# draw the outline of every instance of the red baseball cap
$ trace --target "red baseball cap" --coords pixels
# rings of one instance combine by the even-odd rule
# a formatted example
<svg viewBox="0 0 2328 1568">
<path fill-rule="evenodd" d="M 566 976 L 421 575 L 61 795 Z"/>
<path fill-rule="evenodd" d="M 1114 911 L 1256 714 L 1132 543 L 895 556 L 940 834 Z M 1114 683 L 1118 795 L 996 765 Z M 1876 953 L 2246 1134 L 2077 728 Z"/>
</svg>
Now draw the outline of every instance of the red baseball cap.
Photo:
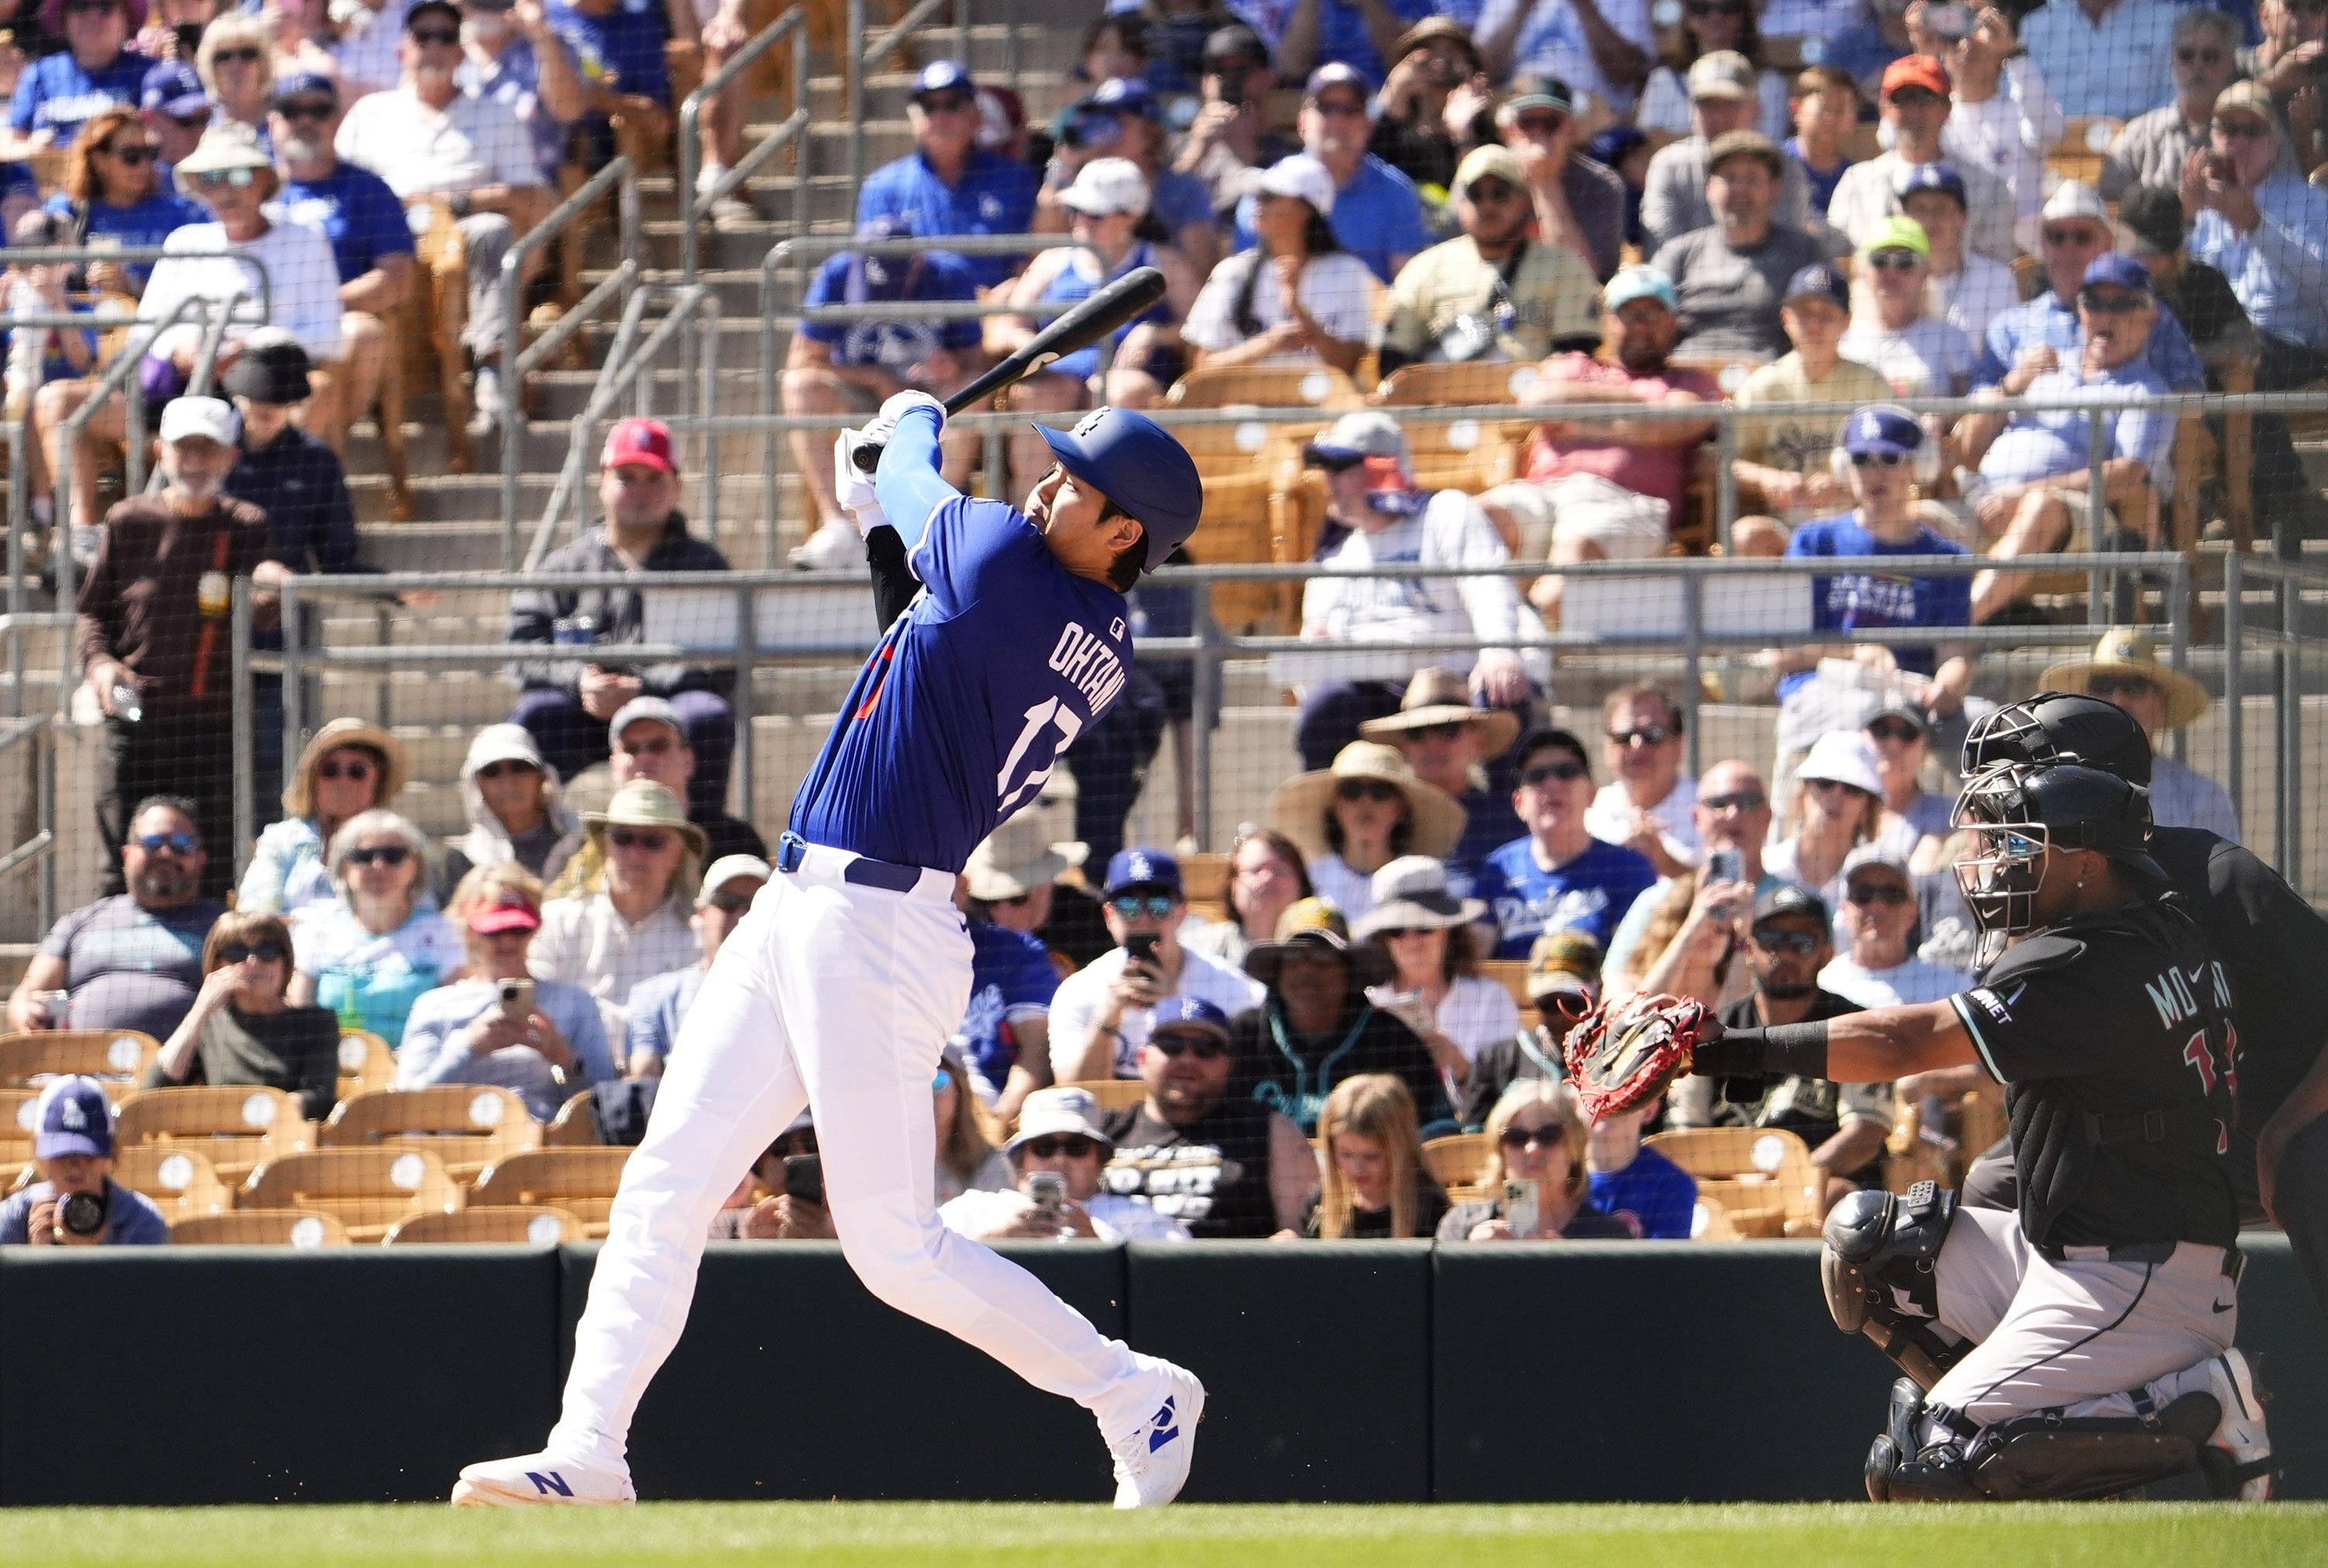
<svg viewBox="0 0 2328 1568">
<path fill-rule="evenodd" d="M 609 432 L 601 456 L 601 467 L 612 468 L 627 464 L 643 464 L 668 474 L 676 474 L 672 439 L 669 427 L 656 419 L 633 417 L 617 422 Z"/>
<path fill-rule="evenodd" d="M 530 903 L 515 892 L 505 892 L 493 903 L 474 907 L 469 915 L 468 923 L 472 931 L 483 936 L 514 930 L 538 930 L 540 925 L 540 915 Z"/>
<path fill-rule="evenodd" d="M 1882 94 L 1887 97 L 1902 87 L 1922 87 L 1943 98 L 1950 97 L 1952 86 L 1948 71 L 1938 60 L 1928 55 L 1910 54 L 1893 61 L 1885 70 L 1881 83 Z"/>
</svg>

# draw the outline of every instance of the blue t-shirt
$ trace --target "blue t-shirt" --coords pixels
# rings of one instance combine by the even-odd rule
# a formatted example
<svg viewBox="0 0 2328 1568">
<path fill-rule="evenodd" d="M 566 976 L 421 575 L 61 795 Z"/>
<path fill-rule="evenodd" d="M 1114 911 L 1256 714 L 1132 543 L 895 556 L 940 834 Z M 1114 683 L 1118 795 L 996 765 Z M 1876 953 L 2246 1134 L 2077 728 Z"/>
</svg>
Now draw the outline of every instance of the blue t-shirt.
<svg viewBox="0 0 2328 1568">
<path fill-rule="evenodd" d="M 1394 258 L 1412 258 L 1434 243 L 1423 221 L 1420 200 L 1409 177 L 1373 154 L 1366 154 L 1349 183 L 1337 190 L 1328 223 L 1340 247 L 1360 259 L 1386 285 L 1394 276 Z M 1257 242 L 1255 225 L 1256 198 L 1248 193 L 1236 208 L 1235 249 L 1244 250 Z"/>
<path fill-rule="evenodd" d="M 1831 168 L 1823 172 L 1810 164 L 1803 150 L 1798 137 L 1790 136 L 1784 142 L 1782 150 L 1802 173 L 1808 192 L 1811 211 L 1821 214 L 1826 211 L 1843 175 L 1854 163 L 1847 155 L 1840 156 Z"/>
<path fill-rule="evenodd" d="M 1448 871 L 1450 894 L 1459 897 L 1471 897 L 1487 857 L 1497 849 L 1526 832 L 1514 810 L 1509 793 L 1488 789 L 1468 789 L 1459 800 L 1466 811 L 1465 832 L 1443 860 Z"/>
<path fill-rule="evenodd" d="M 792 829 L 806 840 L 906 865 L 958 872 L 976 845 L 1037 794 L 1062 755 L 1121 693 L 1133 664 L 1125 599 L 1109 586 L 1073 575 L 1057 560 L 1030 519 L 1001 502 L 964 498 L 937 479 L 937 418 L 927 407 L 908 410 L 884 453 L 875 485 L 885 514 L 912 545 L 907 564 L 925 588 L 891 625 L 861 671 L 791 809 Z"/>
<path fill-rule="evenodd" d="M 970 1068 L 994 1093 L 1000 1092 L 1019 1053 L 1012 1020 L 1047 1012 L 1060 981 L 1047 947 L 1037 937 L 985 922 L 970 926 L 973 952 L 971 997 L 965 1017 L 953 1039 Z"/>
<path fill-rule="evenodd" d="M 1035 172 L 1025 164 L 985 149 L 972 148 L 959 183 L 949 186 L 916 151 L 870 173 L 860 190 L 856 221 L 859 230 L 879 218 L 901 218 L 917 239 L 954 235 L 1011 235 L 1029 232 L 1040 184 Z M 963 258 L 978 286 L 986 287 L 1004 281 L 1016 272 L 1024 257 L 988 255 Z"/>
<path fill-rule="evenodd" d="M 1997 386 L 2024 351 L 2042 344 L 2052 347 L 2061 363 L 2075 364 L 2082 352 L 2082 330 L 2075 310 L 2050 288 L 2034 298 L 2007 308 L 1991 321 L 1971 380 L 1974 390 Z M 2143 360 L 2174 393 L 2195 393 L 2205 390 L 2205 370 L 2183 327 L 2171 312 L 2158 310 Z"/>
<path fill-rule="evenodd" d="M 626 1072 L 630 1059 L 644 1052 L 667 1064 L 682 1021 L 700 990 L 707 972 L 699 962 L 645 978 L 634 986 L 624 1005 L 627 1017 L 624 1059 L 614 1064 L 618 1073 Z"/>
<path fill-rule="evenodd" d="M 828 258 L 812 279 L 803 304 L 809 306 L 850 303 L 851 271 L 861 269 L 858 303 L 975 301 L 978 285 L 967 258 L 951 251 L 931 250 L 913 256 L 860 256 L 845 252 Z M 949 321 L 803 321 L 799 331 L 810 340 L 831 345 L 833 363 L 850 366 L 879 365 L 900 378 L 939 347 L 957 352 L 976 348 L 981 341 L 981 320 L 967 315 Z"/>
<path fill-rule="evenodd" d="M 401 203 L 383 179 L 367 169 L 341 160 L 328 177 L 316 181 L 286 180 L 277 202 L 284 218 L 319 229 L 331 243 L 341 283 L 344 285 L 375 269 L 383 257 L 414 253 L 417 248 Z"/>
<path fill-rule="evenodd" d="M 1548 931 L 1576 929 L 1591 935 L 1606 953 L 1616 925 L 1637 897 L 1657 880 L 1653 865 L 1636 850 L 1594 839 L 1587 849 L 1559 868 L 1547 871 L 1537 863 L 1533 837 L 1521 837 L 1490 853 L 1481 868 L 1471 895 L 1487 902 L 1501 935 L 1494 957 L 1525 960 L 1537 936 Z"/>
<path fill-rule="evenodd" d="M 1692 1235 L 1697 1190 L 1694 1178 L 1658 1151 L 1642 1147 L 1630 1165 L 1619 1171 L 1590 1174 L 1590 1207 L 1624 1224 L 1636 1236 L 1647 1239 L 1688 1240 Z"/>
<path fill-rule="evenodd" d="M 126 48 L 111 64 L 93 73 L 84 70 L 68 49 L 27 63 L 18 80 L 10 112 L 10 124 L 18 134 L 28 136 L 43 129 L 53 132 L 53 146 L 61 149 L 70 145 L 86 122 L 114 106 L 137 104 L 145 76 L 155 62 Z"/>
<path fill-rule="evenodd" d="M 1969 626 L 1971 577 L 1967 575 L 1920 577 L 1905 574 L 1851 572 L 1811 577 L 1813 626 L 1819 632 L 1846 632 L 1866 628 Z M 1967 555 L 1966 548 L 1926 525 L 1906 544 L 1884 544 L 1859 522 L 1855 512 L 1807 521 L 1794 532 L 1786 553 L 1789 558 Z M 1928 646 L 1893 646 L 1892 653 L 1899 669 L 1928 676 L 1937 669 L 1937 649 Z M 1802 670 L 1782 677 L 1779 687 L 1782 700 L 1815 673 Z"/>
<path fill-rule="evenodd" d="M 547 15 L 554 30 L 574 48 L 585 85 L 603 85 L 621 93 L 642 96 L 667 107 L 672 103 L 664 51 L 668 32 L 664 8 L 653 0 L 621 0 L 614 10 L 602 15 L 589 15 L 568 5 L 551 4 Z"/>
<path fill-rule="evenodd" d="M 1388 67 L 1375 47 L 1362 11 L 1348 0 L 1320 0 L 1315 63 L 1346 62 L 1363 74 L 1370 85 L 1378 89 L 1385 83 Z M 1431 17 L 1436 9 L 1432 0 L 1388 0 L 1389 8 L 1409 26 Z"/>
<path fill-rule="evenodd" d="M 165 1245 L 170 1240 L 169 1224 L 157 1207 L 144 1196 L 117 1184 L 108 1183 L 108 1227 L 102 1244 Z M 0 1203 L 0 1244 L 27 1244 L 30 1210 L 36 1205 L 54 1197 L 54 1184 L 42 1180 L 31 1185 Z"/>
</svg>

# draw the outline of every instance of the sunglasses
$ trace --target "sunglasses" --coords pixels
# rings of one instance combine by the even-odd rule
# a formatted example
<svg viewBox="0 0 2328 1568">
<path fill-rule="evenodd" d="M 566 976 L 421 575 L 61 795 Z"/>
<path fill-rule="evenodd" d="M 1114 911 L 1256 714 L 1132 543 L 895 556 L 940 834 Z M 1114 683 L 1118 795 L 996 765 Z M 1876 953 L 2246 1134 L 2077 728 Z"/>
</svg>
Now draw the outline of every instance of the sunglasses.
<svg viewBox="0 0 2328 1568">
<path fill-rule="evenodd" d="M 1187 1033 L 1163 1033 L 1151 1036 L 1150 1045 L 1169 1058 L 1177 1058 L 1184 1053 L 1193 1054 L 1199 1060 L 1216 1060 L 1227 1055 L 1227 1047 L 1216 1037 L 1206 1033 L 1190 1032 Z"/>
<path fill-rule="evenodd" d="M 671 841 L 671 834 L 661 830 L 643 830 L 625 828 L 615 828 L 609 831 L 607 840 L 615 848 L 627 850 L 635 849 L 652 852 L 662 850 Z"/>
<path fill-rule="evenodd" d="M 1588 776 L 1588 769 L 1581 764 L 1571 762 L 1555 762 L 1525 769 L 1518 776 L 1522 786 L 1540 786 L 1551 781 L 1570 782 Z"/>
<path fill-rule="evenodd" d="M 1133 894 L 1120 895 L 1109 899 L 1109 906 L 1121 919 L 1128 922 L 1144 918 L 1159 921 L 1169 918 L 1178 901 L 1175 896 L 1160 893 L 1144 895 Z"/>
<path fill-rule="evenodd" d="M 1547 136 L 1556 133 L 1567 123 L 1568 117 L 1555 112 L 1536 112 L 1517 116 L 1512 124 L 1523 133 L 1534 136 Z"/>
<path fill-rule="evenodd" d="M 1402 926 L 1377 930 L 1375 935 L 1381 940 L 1388 942 L 1430 934 L 1432 931 L 1441 928 Z"/>
<path fill-rule="evenodd" d="M 1890 718 L 1871 722 L 1865 728 L 1871 738 L 1880 741 L 1910 742 L 1920 737 L 1922 732 L 1904 719 Z"/>
<path fill-rule="evenodd" d="M 1840 792 L 1866 798 L 1873 798 L 1867 791 L 1840 780 L 1823 778 L 1812 778 L 1805 781 L 1805 787 L 1811 792 L 1821 794 Z"/>
<path fill-rule="evenodd" d="M 2048 227 L 2041 230 L 2042 241 L 2047 244 L 2084 248 L 2098 245 L 2102 239 L 2098 230 L 2087 228 L 2066 229 Z"/>
<path fill-rule="evenodd" d="M 748 910 L 752 902 L 752 896 L 721 891 L 711 895 L 707 901 L 709 906 L 729 915 L 739 915 Z"/>
<path fill-rule="evenodd" d="M 1467 726 L 1460 721 L 1417 727 L 1407 731 L 1408 737 L 1413 740 L 1455 740 L 1462 735 Z"/>
<path fill-rule="evenodd" d="M 256 182 L 256 172 L 249 167 L 237 167 L 225 170 L 203 172 L 193 176 L 195 183 L 207 190 L 228 188 L 242 189 L 251 187 Z"/>
<path fill-rule="evenodd" d="M 318 765 L 316 771 L 319 779 L 335 782 L 343 780 L 359 783 L 365 782 L 373 777 L 376 770 L 373 764 L 360 759 L 344 762 L 326 760 Z"/>
<path fill-rule="evenodd" d="M 1516 1150 L 1531 1147 L 1552 1149 L 1560 1147 L 1565 1141 L 1565 1130 L 1560 1123 L 1553 1122 L 1533 1128 L 1507 1127 L 1500 1134 L 1498 1141 L 1503 1148 Z"/>
<path fill-rule="evenodd" d="M 506 760 L 489 764 L 478 769 L 475 776 L 481 780 L 493 780 L 532 774 L 536 772 L 532 765 L 522 761 Z"/>
<path fill-rule="evenodd" d="M 1347 117 L 1363 116 L 1366 111 L 1366 106 L 1362 99 L 1333 98 L 1312 99 L 1312 105 L 1320 112 L 1329 116 Z"/>
<path fill-rule="evenodd" d="M 1751 939 L 1755 946 L 1767 953 L 1807 956 L 1816 951 L 1823 940 L 1821 936 L 1807 932 L 1793 931 L 1758 931 L 1751 933 Z"/>
<path fill-rule="evenodd" d="M 2078 301 L 2080 309 L 2093 314 L 2107 315 L 2132 314 L 2145 307 L 2147 301 L 2138 295 L 2127 294 L 2103 295 L 2081 294 Z"/>
<path fill-rule="evenodd" d="M 1518 199 L 1521 193 L 1517 188 L 1504 181 L 1491 178 L 1482 178 L 1474 181 L 1464 189 L 1465 197 L 1475 203 L 1496 204 Z"/>
<path fill-rule="evenodd" d="M 1921 87 L 1903 87 L 1893 90 L 1889 96 L 1889 101 L 1897 107 L 1910 108 L 1938 106 L 1947 101 L 1941 95 Z"/>
<path fill-rule="evenodd" d="M 235 942 L 224 944 L 220 950 L 219 958 L 223 964 L 238 964 L 252 959 L 264 962 L 280 962 L 287 955 L 283 944 L 270 940 L 249 944 Z"/>
<path fill-rule="evenodd" d="M 1611 743 L 1621 747 L 1628 747 L 1636 744 L 1647 746 L 1661 746 L 1673 737 L 1676 732 L 1664 725 L 1648 725 L 1628 730 L 1611 730 L 1607 732 L 1606 738 Z"/>
<path fill-rule="evenodd" d="M 1403 793 L 1397 785 L 1385 780 L 1344 780 L 1336 786 L 1335 797 L 1338 802 L 1353 803 L 1363 801 L 1387 803 L 1402 799 Z"/>
<path fill-rule="evenodd" d="M 914 101 L 926 112 L 934 113 L 964 112 L 972 108 L 975 102 L 973 95 L 960 93 L 928 94 Z"/>
<path fill-rule="evenodd" d="M 1744 8 L 1732 0 L 1693 0 L 1685 8 L 1688 14 L 1697 17 L 1741 14 Z"/>
<path fill-rule="evenodd" d="M 1873 884 L 1855 883 L 1847 885 L 1845 897 L 1846 902 L 1861 905 L 1905 905 L 1913 901 L 1913 894 L 1907 887 L 1886 881 Z"/>
<path fill-rule="evenodd" d="M 166 853 L 183 857 L 193 855 L 200 850 L 200 840 L 194 833 L 182 831 L 150 833 L 133 838 L 129 841 L 146 854 Z"/>
<path fill-rule="evenodd" d="M 210 109 L 204 108 L 183 115 L 171 115 L 166 117 L 179 128 L 188 130 L 198 130 L 207 127 L 210 117 Z"/>
<path fill-rule="evenodd" d="M 64 7 L 64 14 L 68 16 L 95 16 L 110 14 L 120 9 L 117 0 L 77 0 Z"/>
<path fill-rule="evenodd" d="M 1700 803 L 1705 809 L 1714 812 L 1732 810 L 1744 812 L 1763 809 L 1769 803 L 1767 795 L 1754 792 L 1736 792 L 1720 795 L 1704 797 Z"/>
<path fill-rule="evenodd" d="M 2155 683 L 2145 678 L 2136 676 L 2094 676 L 2088 682 L 2089 695 L 2106 700 L 2119 697 L 2138 698 L 2149 696 L 2157 690 Z"/>
<path fill-rule="evenodd" d="M 345 857 L 348 862 L 360 867 L 376 864 L 390 868 L 402 866 L 413 854 L 408 845 L 395 844 L 382 846 L 352 849 Z"/>
<path fill-rule="evenodd" d="M 2185 65 L 2198 63 L 2213 65 L 2221 63 L 2229 57 L 2225 52 L 2219 48 L 2201 49 L 2178 48 L 2175 52 L 2175 58 L 2178 62 Z"/>
<path fill-rule="evenodd" d="M 335 112 L 336 105 L 329 100 L 296 100 L 278 103 L 275 106 L 275 112 L 290 121 L 310 120 L 318 121 L 327 119 Z"/>
<path fill-rule="evenodd" d="M 154 160 L 157 155 L 157 149 L 150 145 L 130 145 L 127 146 L 108 146 L 101 149 L 108 155 L 127 167 L 137 167 Z"/>
<path fill-rule="evenodd" d="M 1908 271 L 1924 264 L 1924 258 L 1909 250 L 1900 249 L 1888 249 L 1875 252 L 1869 258 L 1870 266 L 1877 271 Z"/>
<path fill-rule="evenodd" d="M 1060 1135 L 1033 1139 L 1023 1146 L 1028 1152 L 1043 1159 L 1076 1159 L 1095 1155 L 1100 1146 L 1091 1139 L 1078 1135 Z"/>
<path fill-rule="evenodd" d="M 1907 462 L 1907 454 L 1889 452 L 1863 452 L 1849 455 L 1852 466 L 1862 468 L 1873 467 L 1890 469 L 1901 466 Z"/>
<path fill-rule="evenodd" d="M 2229 140 L 2252 140 L 2267 138 L 2275 134 L 2271 127 L 2254 120 L 2243 119 L 2232 122 L 2216 121 L 2213 126 L 2214 132 Z"/>
<path fill-rule="evenodd" d="M 458 31 L 435 28 L 411 30 L 408 35 L 417 43 L 423 45 L 455 46 L 459 43 Z"/>
<path fill-rule="evenodd" d="M 260 51 L 251 47 L 235 47 L 217 51 L 213 56 L 213 64 L 221 65 L 234 63 L 256 63 L 261 59 Z"/>
</svg>

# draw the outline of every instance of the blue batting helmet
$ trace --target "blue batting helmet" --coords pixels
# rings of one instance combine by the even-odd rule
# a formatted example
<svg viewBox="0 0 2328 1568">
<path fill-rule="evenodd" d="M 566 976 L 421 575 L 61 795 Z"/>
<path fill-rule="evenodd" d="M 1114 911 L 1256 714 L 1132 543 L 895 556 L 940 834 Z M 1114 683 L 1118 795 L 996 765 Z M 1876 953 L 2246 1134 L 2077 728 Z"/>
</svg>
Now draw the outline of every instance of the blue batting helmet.
<svg viewBox="0 0 2328 1568">
<path fill-rule="evenodd" d="M 1148 566 L 1158 567 L 1198 527 L 1203 503 L 1202 482 L 1188 452 L 1156 421 L 1136 411 L 1103 407 L 1088 413 L 1069 430 L 1037 427 L 1062 467 L 1096 488 L 1144 527 L 1148 535 Z"/>
</svg>

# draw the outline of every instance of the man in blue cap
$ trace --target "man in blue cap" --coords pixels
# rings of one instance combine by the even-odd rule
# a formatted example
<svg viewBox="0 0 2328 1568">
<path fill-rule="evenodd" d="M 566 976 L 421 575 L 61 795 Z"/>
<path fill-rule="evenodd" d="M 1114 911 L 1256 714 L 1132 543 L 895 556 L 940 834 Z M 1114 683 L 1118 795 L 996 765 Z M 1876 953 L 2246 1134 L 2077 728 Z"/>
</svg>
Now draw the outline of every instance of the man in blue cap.
<svg viewBox="0 0 2328 1568">
<path fill-rule="evenodd" d="M 974 80 L 962 62 L 942 59 L 925 67 L 916 77 L 907 113 L 915 150 L 867 175 L 859 192 L 856 220 L 859 229 L 879 218 L 901 219 L 912 235 L 933 239 L 954 235 L 1011 235 L 1030 232 L 1037 203 L 1037 178 L 1025 164 L 976 145 L 981 121 Z M 1017 273 L 1025 257 L 983 255 L 966 258 L 981 289 L 991 288 Z"/>
<path fill-rule="evenodd" d="M 2112 250 L 2089 264 L 2075 299 L 2083 345 L 2062 364 L 2024 357 L 1987 396 L 2020 402 L 2012 411 L 1967 416 L 1957 428 L 1962 463 L 1978 467 L 1979 482 L 1967 494 L 1992 559 L 2040 555 L 2060 550 L 2108 548 L 2091 514 L 2098 500 L 2112 530 L 2147 521 L 2146 500 L 2171 488 L 2170 459 L 2177 417 L 2154 408 L 2118 408 L 2104 416 L 2107 453 L 2101 474 L 2089 473 L 2090 418 L 2079 410 L 2040 411 L 2024 405 L 2065 400 L 2122 403 L 2131 399 L 2165 398 L 2170 389 L 2146 358 L 2160 313 L 2149 271 L 2135 258 Z M 2029 573 L 1991 569 L 1973 579 L 1974 621 L 1987 622 L 2025 593 Z"/>
<path fill-rule="evenodd" d="M 644 1140 L 626 1168 L 577 1335 L 561 1415 L 542 1452 L 468 1466 L 453 1495 L 455 1504 L 505 1506 L 633 1501 L 624 1448 L 639 1398 L 680 1335 L 709 1222 L 745 1171 L 804 1105 L 814 1115 L 831 1216 L 848 1261 L 875 1296 L 982 1349 L 1034 1385 L 1091 1409 L 1114 1460 L 1118 1507 L 1156 1507 L 1180 1491 L 1206 1394 L 1194 1375 L 1105 1338 L 1025 1271 L 942 1225 L 934 1201 L 933 1075 L 970 1001 L 973 949 L 953 895 L 973 848 L 1039 793 L 1062 753 L 1122 694 L 1132 658 L 1123 591 L 1197 529 L 1203 491 L 1193 460 L 1164 429 L 1141 414 L 1104 408 L 1045 437 L 1058 459 L 1018 510 L 956 493 L 937 472 L 943 406 L 924 392 L 892 397 L 873 427 L 843 435 L 836 466 L 852 476 L 859 447 L 880 446 L 873 501 L 859 504 L 859 522 L 894 529 L 922 589 L 882 635 L 793 803 L 770 880 L 714 962 L 672 1052 Z"/>
<path fill-rule="evenodd" d="M 112 1183 L 109 1175 L 115 1146 L 111 1108 L 101 1087 L 92 1077 L 70 1076 L 52 1080 L 33 1106 L 34 1155 L 40 1179 L 0 1203 L 0 1244 L 72 1245 L 167 1244 L 170 1226 L 159 1210 L 145 1197 Z"/>
</svg>

